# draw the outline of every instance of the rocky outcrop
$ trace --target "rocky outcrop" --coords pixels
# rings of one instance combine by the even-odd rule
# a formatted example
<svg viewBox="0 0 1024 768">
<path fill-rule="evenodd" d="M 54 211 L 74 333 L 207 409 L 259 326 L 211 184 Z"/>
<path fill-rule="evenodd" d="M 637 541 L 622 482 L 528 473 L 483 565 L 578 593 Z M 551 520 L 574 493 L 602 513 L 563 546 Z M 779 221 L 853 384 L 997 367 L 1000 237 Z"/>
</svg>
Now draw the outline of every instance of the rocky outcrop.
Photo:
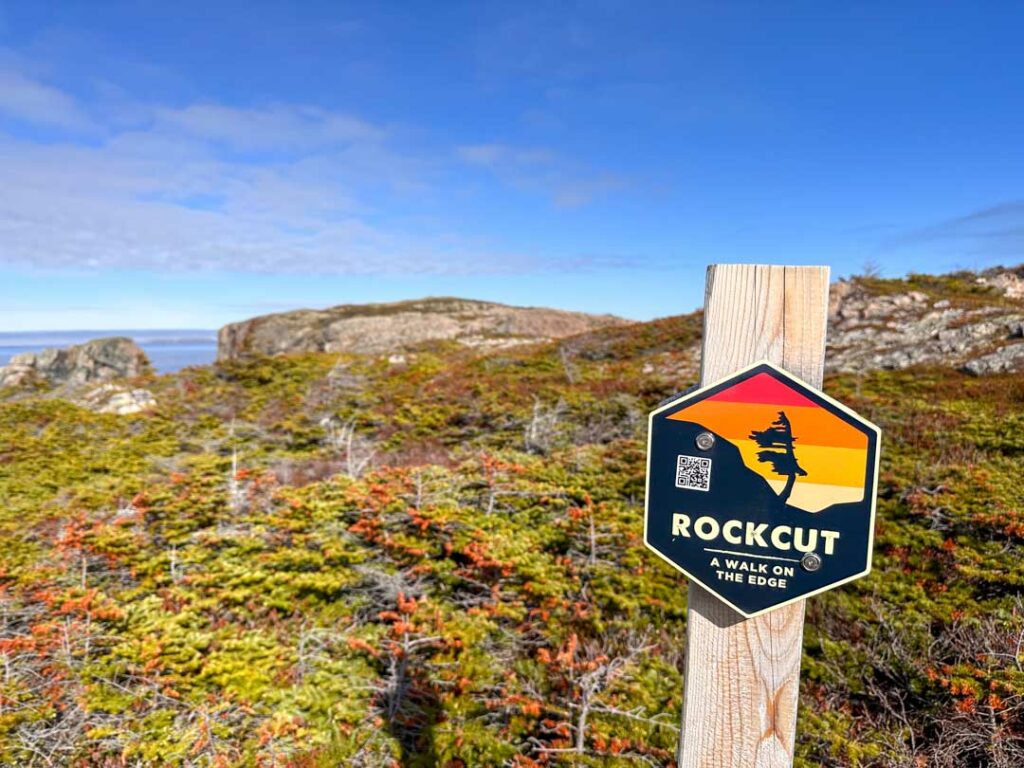
<svg viewBox="0 0 1024 768">
<path fill-rule="evenodd" d="M 886 281 L 882 284 L 856 280 L 837 283 L 831 287 L 830 301 L 828 369 L 838 371 L 862 371 L 876 369 L 897 369 L 920 365 L 950 365 L 976 374 L 1024 370 L 1024 345 L 1014 341 L 1024 333 L 1024 281 L 1013 271 L 995 271 L 983 274 L 966 283 L 988 293 L 966 293 L 963 297 L 942 298 L 922 290 L 900 290 L 901 281 Z"/>
<path fill-rule="evenodd" d="M 75 400 L 78 404 L 95 412 L 122 415 L 136 414 L 156 407 L 157 401 L 151 392 L 145 389 L 128 387 L 111 383 L 107 383 L 90 391 L 80 398 Z"/>
<path fill-rule="evenodd" d="M 263 316 L 225 326 L 218 334 L 218 360 L 230 360 L 256 354 L 271 355 L 304 352 L 350 352 L 370 354 L 394 354 L 426 342 L 447 340 L 471 347 L 503 347 L 564 337 L 628 321 L 609 315 L 593 315 L 552 309 L 515 307 L 487 302 L 446 298 L 429 298 L 423 300 L 384 304 L 346 305 L 323 310 L 303 310 Z"/>
<path fill-rule="evenodd" d="M 1003 373 L 1024 370 L 1024 343 L 1017 343 L 1000 348 L 996 351 L 968 361 L 963 367 L 966 372 L 976 375 L 983 375 L 993 373 Z"/>
<path fill-rule="evenodd" d="M 63 348 L 50 348 L 34 353 L 24 353 L 13 356 L 8 364 L 0 369 L 0 387 L 14 387 L 34 383 L 40 383 L 56 386 L 76 386 L 137 376 L 149 371 L 150 365 L 145 353 L 130 339 L 122 337 L 111 337 L 92 340 L 80 345 Z"/>
<path fill-rule="evenodd" d="M 981 274 L 976 280 L 977 284 L 991 287 L 1004 296 L 1011 299 L 1024 300 L 1024 268 L 1018 268 L 1014 270 L 1003 270 L 998 268 Z"/>
</svg>

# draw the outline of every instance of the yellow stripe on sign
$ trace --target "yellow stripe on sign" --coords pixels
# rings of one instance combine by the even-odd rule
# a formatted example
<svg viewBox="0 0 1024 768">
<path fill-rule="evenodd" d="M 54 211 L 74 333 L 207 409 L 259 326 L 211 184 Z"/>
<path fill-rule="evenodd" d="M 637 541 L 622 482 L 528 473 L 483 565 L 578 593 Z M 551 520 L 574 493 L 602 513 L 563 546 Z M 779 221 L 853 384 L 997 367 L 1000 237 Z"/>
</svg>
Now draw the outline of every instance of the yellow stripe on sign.
<svg viewBox="0 0 1024 768">
<path fill-rule="evenodd" d="M 864 496 L 864 489 L 844 486 L 804 483 L 797 482 L 787 503 L 791 505 L 812 513 L 818 512 L 834 504 L 847 503 L 856 503 L 862 501 Z M 775 492 L 780 493 L 785 485 L 785 479 L 773 479 L 768 481 Z"/>
<path fill-rule="evenodd" d="M 803 445 L 797 444 L 795 452 L 798 463 L 808 474 L 797 478 L 797 486 L 803 483 L 812 484 L 856 487 L 862 490 L 865 482 L 866 464 L 866 451 L 861 449 Z M 741 455 L 746 466 L 769 480 L 779 479 L 779 475 L 775 474 L 771 463 L 759 461 L 757 454 L 762 450 L 751 440 L 730 441 L 739 448 Z"/>
</svg>

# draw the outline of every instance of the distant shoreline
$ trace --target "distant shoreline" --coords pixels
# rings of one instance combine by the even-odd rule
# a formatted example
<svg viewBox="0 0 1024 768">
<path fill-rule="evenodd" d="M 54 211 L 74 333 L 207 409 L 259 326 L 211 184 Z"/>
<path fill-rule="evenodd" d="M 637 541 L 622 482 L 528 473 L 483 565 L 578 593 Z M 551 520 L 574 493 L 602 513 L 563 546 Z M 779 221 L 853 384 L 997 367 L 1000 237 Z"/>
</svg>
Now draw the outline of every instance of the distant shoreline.
<svg viewBox="0 0 1024 768">
<path fill-rule="evenodd" d="M 212 363 L 216 356 L 217 343 L 215 330 L 197 329 L 119 329 L 112 330 L 25 331 L 13 332 L 0 332 L 0 365 L 6 365 L 12 356 L 25 352 L 37 352 L 49 347 L 65 347 L 83 343 L 91 339 L 115 336 L 123 336 L 133 339 L 146 353 L 158 374 L 173 372 L 189 366 Z"/>
</svg>

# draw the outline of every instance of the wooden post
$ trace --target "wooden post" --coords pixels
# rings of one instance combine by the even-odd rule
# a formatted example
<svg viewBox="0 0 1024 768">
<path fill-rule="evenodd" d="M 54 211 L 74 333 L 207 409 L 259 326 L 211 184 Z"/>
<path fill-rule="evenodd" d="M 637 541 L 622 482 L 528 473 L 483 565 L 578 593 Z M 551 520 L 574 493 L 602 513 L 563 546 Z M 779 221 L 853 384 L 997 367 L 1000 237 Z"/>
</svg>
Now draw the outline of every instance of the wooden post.
<svg viewBox="0 0 1024 768">
<path fill-rule="evenodd" d="M 793 761 L 805 601 L 784 606 L 748 620 L 700 587 L 690 583 L 688 603 L 688 631 L 681 739 L 677 756 L 679 768 L 789 768 Z M 711 265 L 707 271 L 701 383 L 707 385 L 757 361 L 767 359 L 818 388 L 822 384 L 828 299 L 828 268 L 751 265 Z"/>
</svg>

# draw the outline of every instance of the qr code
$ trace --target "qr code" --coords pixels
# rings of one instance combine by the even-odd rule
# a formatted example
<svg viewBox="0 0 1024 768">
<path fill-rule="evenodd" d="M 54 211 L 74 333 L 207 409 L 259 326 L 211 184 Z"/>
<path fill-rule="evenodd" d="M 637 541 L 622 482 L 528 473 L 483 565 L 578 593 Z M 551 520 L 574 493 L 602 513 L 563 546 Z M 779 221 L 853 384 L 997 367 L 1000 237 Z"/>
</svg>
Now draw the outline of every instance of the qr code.
<svg viewBox="0 0 1024 768">
<path fill-rule="evenodd" d="M 677 460 L 677 464 L 675 485 L 680 488 L 703 491 L 708 491 L 710 486 L 712 460 L 709 458 L 679 455 Z"/>
</svg>

